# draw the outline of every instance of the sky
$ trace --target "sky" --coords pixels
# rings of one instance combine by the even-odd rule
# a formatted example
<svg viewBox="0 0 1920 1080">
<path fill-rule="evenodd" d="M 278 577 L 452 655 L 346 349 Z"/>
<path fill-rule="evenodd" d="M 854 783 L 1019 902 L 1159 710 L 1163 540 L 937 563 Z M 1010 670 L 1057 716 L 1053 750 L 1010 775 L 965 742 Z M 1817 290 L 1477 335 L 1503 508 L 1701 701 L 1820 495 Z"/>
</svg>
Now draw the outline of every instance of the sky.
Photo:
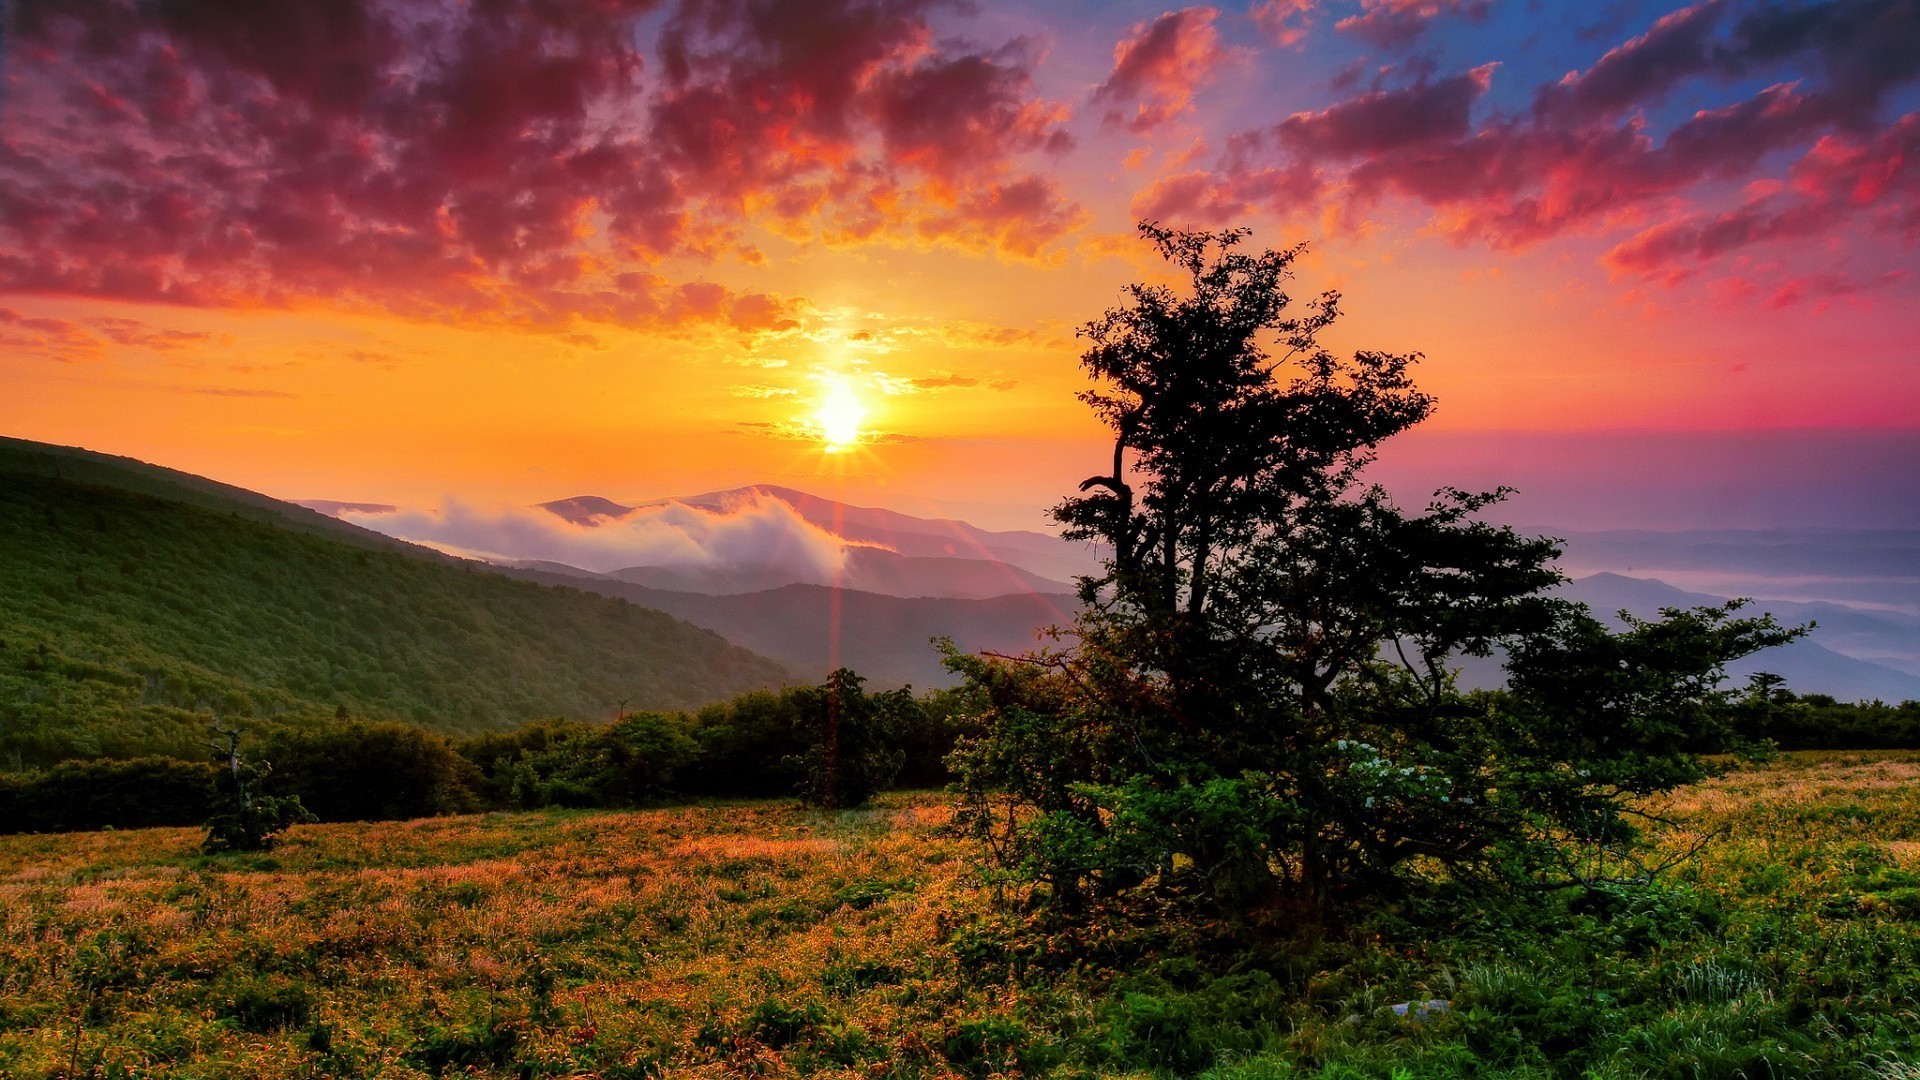
<svg viewBox="0 0 1920 1080">
<path fill-rule="evenodd" d="M 0 433 L 128 455 L 289 498 L 477 508 L 596 494 L 629 502 L 766 482 L 999 527 L 1031 527 L 1103 457 L 1074 333 L 1138 281 L 1169 280 L 1136 225 L 1249 229 L 1253 249 L 1304 244 L 1293 295 L 1340 290 L 1345 317 L 1327 336 L 1336 348 L 1422 353 L 1416 379 L 1440 400 L 1436 417 L 1384 450 L 1380 474 L 1398 489 L 1515 484 L 1514 517 L 1565 527 L 1920 526 L 1920 31 L 1920 0 L 1570 4 L 1492 0 L 1273 0 L 1213 6 L 893 0 L 300 0 L 18 0 L 6 6 L 0 110 Z"/>
</svg>

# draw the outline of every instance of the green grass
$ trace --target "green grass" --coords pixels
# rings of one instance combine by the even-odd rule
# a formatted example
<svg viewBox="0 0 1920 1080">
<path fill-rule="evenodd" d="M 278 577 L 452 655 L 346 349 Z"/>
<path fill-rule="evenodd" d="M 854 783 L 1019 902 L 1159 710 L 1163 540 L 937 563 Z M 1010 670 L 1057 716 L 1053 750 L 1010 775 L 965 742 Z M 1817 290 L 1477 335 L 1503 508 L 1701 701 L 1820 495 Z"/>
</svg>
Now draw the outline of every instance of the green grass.
<svg viewBox="0 0 1920 1080">
<path fill-rule="evenodd" d="M 1675 852 L 1707 839 L 1699 856 L 1652 883 L 1474 901 L 1435 890 L 1376 910 L 1338 934 L 1270 916 L 1258 936 L 1234 927 L 1150 925 L 1068 933 L 995 906 L 973 850 L 940 829 L 949 812 L 939 795 L 888 796 L 871 810 L 831 814 L 767 802 L 636 812 L 501 814 L 374 825 L 303 826 L 267 855 L 204 857 L 190 829 L 0 837 L 0 1076 L 106 1076 L 1197 1076 L 1214 1077 L 1920 1077 L 1920 755 L 1789 755 L 1680 792 L 1652 807 L 1678 821 L 1657 842 Z M 1449 1004 L 1411 1022 L 1390 1006 L 1436 999 Z"/>
</svg>

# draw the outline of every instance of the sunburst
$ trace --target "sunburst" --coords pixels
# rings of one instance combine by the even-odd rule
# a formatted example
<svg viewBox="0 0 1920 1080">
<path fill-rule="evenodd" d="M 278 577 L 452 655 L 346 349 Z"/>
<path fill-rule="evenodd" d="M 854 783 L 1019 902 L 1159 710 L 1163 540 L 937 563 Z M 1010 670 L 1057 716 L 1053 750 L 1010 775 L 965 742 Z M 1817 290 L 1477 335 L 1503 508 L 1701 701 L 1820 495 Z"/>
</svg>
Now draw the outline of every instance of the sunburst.
<svg viewBox="0 0 1920 1080">
<path fill-rule="evenodd" d="M 861 437 L 861 425 L 867 411 L 850 383 L 844 377 L 834 377 L 829 380 L 826 392 L 812 418 L 827 452 L 836 453 L 859 444 Z"/>
</svg>

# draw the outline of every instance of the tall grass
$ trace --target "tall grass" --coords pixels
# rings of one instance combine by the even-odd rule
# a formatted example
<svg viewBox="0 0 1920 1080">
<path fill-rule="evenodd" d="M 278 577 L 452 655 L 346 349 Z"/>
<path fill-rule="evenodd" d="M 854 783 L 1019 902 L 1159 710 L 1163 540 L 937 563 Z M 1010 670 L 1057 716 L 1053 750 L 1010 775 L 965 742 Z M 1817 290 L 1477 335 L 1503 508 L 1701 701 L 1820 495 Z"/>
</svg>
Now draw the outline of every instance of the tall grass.
<svg viewBox="0 0 1920 1080">
<path fill-rule="evenodd" d="M 941 831 L 948 814 L 940 796 L 889 796 L 867 811 L 826 814 L 770 802 L 622 813 L 562 811 L 297 828 L 270 856 L 200 856 L 198 831 L 164 829 L 0 838 L 0 1075 L 11 1077 L 825 1076 L 1202 1075 L 1218 1080 L 1294 1077 L 1920 1077 L 1920 758 L 1910 754 L 1794 755 L 1675 793 L 1652 807 L 1681 823 L 1655 840 L 1675 852 L 1713 835 L 1701 854 L 1651 885 L 1489 900 L 1435 892 L 1370 912 L 1358 928 L 1235 940 L 1233 928 L 1132 926 L 1069 940 L 1039 933 L 1023 913 L 995 910 L 971 849 Z M 1401 1018 L 1391 1005 L 1436 1000 L 1447 1005 Z"/>
</svg>

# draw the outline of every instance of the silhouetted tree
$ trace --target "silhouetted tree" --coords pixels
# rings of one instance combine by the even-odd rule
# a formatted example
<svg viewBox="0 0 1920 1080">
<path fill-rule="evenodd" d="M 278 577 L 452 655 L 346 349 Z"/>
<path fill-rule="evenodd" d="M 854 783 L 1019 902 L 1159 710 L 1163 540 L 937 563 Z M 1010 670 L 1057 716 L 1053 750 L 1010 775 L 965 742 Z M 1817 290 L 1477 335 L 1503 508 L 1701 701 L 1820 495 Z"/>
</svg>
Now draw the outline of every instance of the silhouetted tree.
<svg viewBox="0 0 1920 1080">
<path fill-rule="evenodd" d="M 1235 911 L 1286 892 L 1320 901 L 1383 887 L 1416 860 L 1470 877 L 1549 873 L 1557 836 L 1614 844 L 1628 836 L 1621 799 L 1701 775 L 1689 746 L 1725 740 L 1713 708 L 1720 664 L 1788 636 L 1768 620 L 1732 620 L 1725 611 L 1684 613 L 1599 640 L 1585 611 L 1546 597 L 1557 547 L 1475 516 L 1506 495 L 1442 489 L 1422 513 L 1408 513 L 1361 479 L 1379 443 L 1428 417 L 1434 404 L 1409 377 L 1417 355 L 1330 353 L 1318 338 L 1338 317 L 1339 295 L 1326 292 L 1294 314 L 1286 286 L 1301 250 L 1238 252 L 1247 231 L 1183 232 L 1143 223 L 1140 231 L 1186 276 L 1188 288 L 1133 284 L 1126 303 L 1080 329 L 1096 388 L 1082 395 L 1113 432 L 1112 466 L 1054 509 L 1068 536 L 1107 544 L 1106 573 L 1080 582 L 1084 608 L 1071 649 L 1016 659 L 951 656 L 979 702 L 977 728 L 953 759 L 965 793 L 962 821 L 1066 909 L 1145 886 Z M 1464 695 L 1453 687 L 1449 658 L 1515 647 L 1515 691 L 1504 696 Z M 1617 736 L 1576 732 L 1581 714 L 1561 693 L 1615 690 L 1598 709 Z M 1609 683 L 1607 664 L 1625 664 L 1632 675 Z"/>
</svg>

